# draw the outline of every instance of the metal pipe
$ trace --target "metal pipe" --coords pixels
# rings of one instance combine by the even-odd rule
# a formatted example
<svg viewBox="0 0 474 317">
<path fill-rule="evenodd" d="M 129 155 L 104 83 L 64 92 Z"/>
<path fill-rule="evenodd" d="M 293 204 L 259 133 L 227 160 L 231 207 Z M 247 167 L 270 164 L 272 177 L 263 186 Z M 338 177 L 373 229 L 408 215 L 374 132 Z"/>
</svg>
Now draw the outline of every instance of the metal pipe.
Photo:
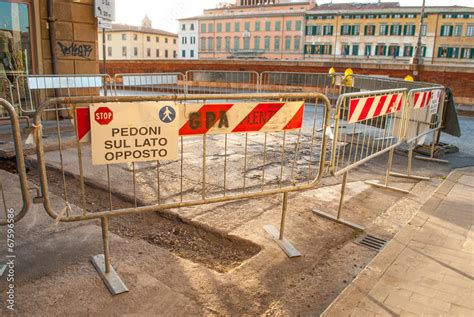
<svg viewBox="0 0 474 317">
<path fill-rule="evenodd" d="M 280 228 L 280 231 L 279 240 L 283 240 L 284 238 L 285 221 L 287 208 L 288 200 L 288 194 L 286 191 L 284 194 L 283 192 L 283 196 L 282 213 Z"/>
<path fill-rule="evenodd" d="M 51 56 L 51 63 L 52 71 L 53 75 L 58 73 L 57 67 L 58 69 L 57 65 L 58 57 L 57 59 L 56 40 L 56 24 L 55 26 L 56 19 L 54 16 L 54 4 L 53 0 L 47 0 L 47 10 L 48 18 L 47 18 L 49 29 L 48 27 L 49 33 L 50 46 Z"/>
<path fill-rule="evenodd" d="M 341 192 L 339 205 L 338 207 L 337 220 L 340 220 L 341 218 L 343 202 L 344 197 L 345 193 L 345 190 L 347 182 L 347 178 L 348 172 L 346 172 L 343 174 L 343 178 L 341 186 Z"/>
<path fill-rule="evenodd" d="M 111 264 L 110 263 L 110 257 L 109 236 L 109 221 L 107 217 L 103 217 L 102 219 L 101 217 L 102 236 L 103 240 L 104 258 L 105 273 L 110 273 Z"/>
</svg>

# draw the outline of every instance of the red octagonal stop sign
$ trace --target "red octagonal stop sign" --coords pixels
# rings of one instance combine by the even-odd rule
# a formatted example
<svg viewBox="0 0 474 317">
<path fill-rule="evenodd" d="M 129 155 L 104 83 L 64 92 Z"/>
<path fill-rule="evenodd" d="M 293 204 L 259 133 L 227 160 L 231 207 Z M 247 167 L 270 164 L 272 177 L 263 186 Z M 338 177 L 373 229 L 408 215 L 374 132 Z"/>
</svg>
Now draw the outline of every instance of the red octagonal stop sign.
<svg viewBox="0 0 474 317">
<path fill-rule="evenodd" d="M 107 107 L 99 107 L 96 111 L 94 115 L 95 120 L 101 125 L 108 125 L 113 119 L 113 112 Z"/>
</svg>

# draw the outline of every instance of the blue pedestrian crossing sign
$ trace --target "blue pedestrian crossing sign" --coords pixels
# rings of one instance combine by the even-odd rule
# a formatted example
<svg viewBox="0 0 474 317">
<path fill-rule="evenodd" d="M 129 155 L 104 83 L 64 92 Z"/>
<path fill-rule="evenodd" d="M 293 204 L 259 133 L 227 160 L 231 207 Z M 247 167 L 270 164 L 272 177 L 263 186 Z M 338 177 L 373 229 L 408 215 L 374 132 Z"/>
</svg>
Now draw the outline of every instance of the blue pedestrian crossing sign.
<svg viewBox="0 0 474 317">
<path fill-rule="evenodd" d="M 170 123 L 174 121 L 176 117 L 176 112 L 172 106 L 165 106 L 163 107 L 162 107 L 159 113 L 159 117 L 162 122 L 166 123 Z"/>
</svg>

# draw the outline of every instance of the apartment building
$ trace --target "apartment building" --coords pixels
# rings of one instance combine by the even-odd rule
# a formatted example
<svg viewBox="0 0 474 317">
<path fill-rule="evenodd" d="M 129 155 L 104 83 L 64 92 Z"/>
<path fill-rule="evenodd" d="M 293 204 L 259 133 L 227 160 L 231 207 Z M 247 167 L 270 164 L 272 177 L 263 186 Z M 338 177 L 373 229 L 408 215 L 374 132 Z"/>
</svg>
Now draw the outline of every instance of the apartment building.
<svg viewBox="0 0 474 317">
<path fill-rule="evenodd" d="M 198 22 L 198 56 L 203 59 L 226 58 L 309 60 L 335 60 L 341 58 L 348 60 L 361 60 L 379 63 L 388 62 L 409 63 L 415 52 L 420 31 L 422 38 L 421 50 L 424 63 L 433 64 L 455 63 L 472 64 L 474 57 L 474 8 L 456 6 L 426 7 L 421 27 L 421 7 L 400 6 L 398 2 L 318 4 L 313 1 L 301 2 L 258 0 L 238 0 L 233 4 L 225 4 L 215 9 L 205 10 L 202 16 L 188 18 Z"/>
<path fill-rule="evenodd" d="M 152 28 L 151 22 L 147 16 L 142 20 L 142 26 L 133 26 L 121 24 L 112 24 L 112 29 L 106 31 L 106 58 L 110 60 L 127 60 L 150 59 L 172 59 L 178 57 L 178 35 L 174 33 Z M 99 45 L 99 55 L 102 60 L 102 45 Z M 99 34 L 99 43 L 102 43 L 102 31 Z"/>
<path fill-rule="evenodd" d="M 474 58 L 474 8 L 452 6 L 448 7 L 425 7 L 424 21 L 420 28 L 421 8 L 417 7 L 402 7 L 396 2 L 390 3 L 379 3 L 361 4 L 355 3 L 325 4 L 307 12 L 306 17 L 306 41 L 304 49 L 304 58 L 311 60 L 328 60 L 340 58 L 356 60 L 383 62 L 387 61 L 408 63 L 413 56 L 417 44 L 419 32 L 421 32 L 422 40 L 421 54 L 425 63 L 471 63 Z"/>
<path fill-rule="evenodd" d="M 190 19 L 183 19 L 179 21 L 179 31 L 178 35 L 179 49 L 178 55 L 180 59 L 199 59 L 199 20 L 192 18 Z"/>
<path fill-rule="evenodd" d="M 274 59 L 303 59 L 303 53 L 305 12 L 313 6 L 313 2 L 265 1 L 256 0 L 254 1 L 238 0 L 235 5 L 227 5 L 215 9 L 205 10 L 203 15 L 192 19 L 199 21 L 198 37 L 199 41 L 199 58 L 205 59 L 210 58 L 251 58 Z M 179 20 L 182 24 L 185 19 Z"/>
</svg>

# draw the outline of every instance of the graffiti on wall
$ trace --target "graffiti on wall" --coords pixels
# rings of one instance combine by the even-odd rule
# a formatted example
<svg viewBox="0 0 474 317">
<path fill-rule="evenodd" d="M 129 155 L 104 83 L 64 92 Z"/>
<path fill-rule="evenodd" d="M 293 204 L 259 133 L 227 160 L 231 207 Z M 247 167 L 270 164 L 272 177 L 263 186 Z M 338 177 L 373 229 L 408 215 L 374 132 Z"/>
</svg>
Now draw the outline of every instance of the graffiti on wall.
<svg viewBox="0 0 474 317">
<path fill-rule="evenodd" d="M 61 54 L 65 57 L 73 57 L 88 58 L 90 57 L 93 50 L 93 49 L 92 45 L 88 44 L 78 44 L 74 42 L 68 43 L 63 42 L 59 42 L 57 43 L 60 49 Z"/>
</svg>

